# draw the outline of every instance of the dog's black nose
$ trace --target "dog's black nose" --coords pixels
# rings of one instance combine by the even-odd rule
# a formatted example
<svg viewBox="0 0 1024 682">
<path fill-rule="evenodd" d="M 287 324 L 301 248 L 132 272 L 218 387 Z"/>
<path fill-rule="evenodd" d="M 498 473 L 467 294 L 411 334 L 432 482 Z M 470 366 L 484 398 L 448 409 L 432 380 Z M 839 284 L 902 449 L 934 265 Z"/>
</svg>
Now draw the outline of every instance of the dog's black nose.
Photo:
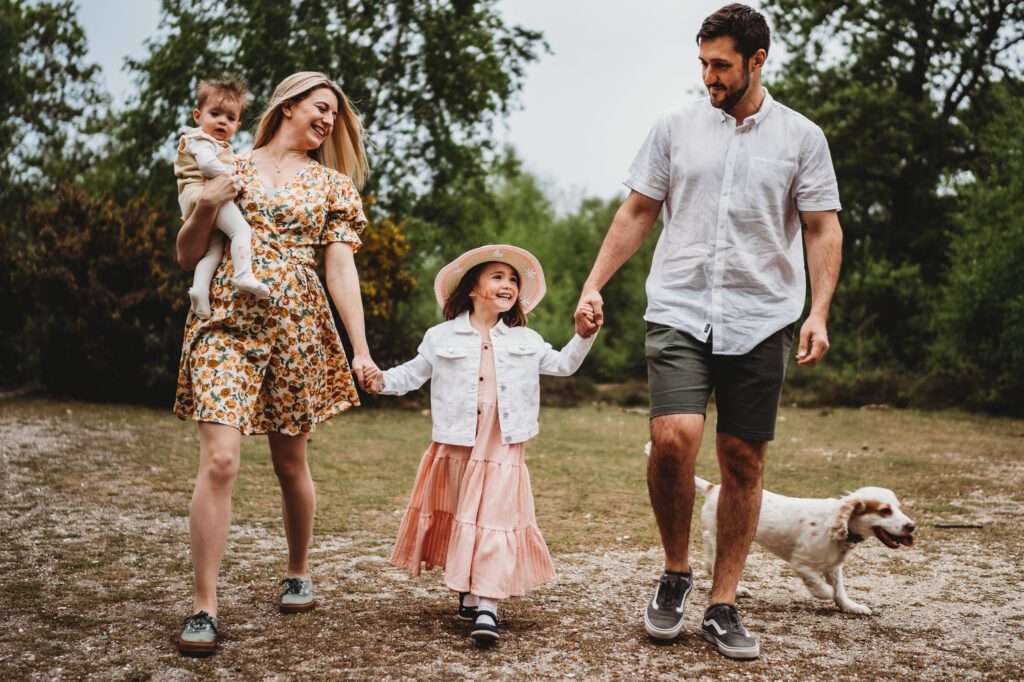
<svg viewBox="0 0 1024 682">
<path fill-rule="evenodd" d="M 914 532 L 914 531 L 916 527 L 914 523 L 907 523 L 904 527 L 905 532 L 909 534 Z"/>
</svg>

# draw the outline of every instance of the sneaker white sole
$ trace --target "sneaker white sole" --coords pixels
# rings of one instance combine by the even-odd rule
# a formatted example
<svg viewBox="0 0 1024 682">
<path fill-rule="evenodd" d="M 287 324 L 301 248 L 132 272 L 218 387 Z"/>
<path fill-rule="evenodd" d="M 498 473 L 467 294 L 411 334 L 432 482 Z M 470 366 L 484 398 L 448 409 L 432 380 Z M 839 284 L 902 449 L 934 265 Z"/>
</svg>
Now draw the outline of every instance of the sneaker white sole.
<svg viewBox="0 0 1024 682">
<path fill-rule="evenodd" d="M 316 601 L 314 600 L 306 603 L 279 603 L 279 609 L 281 613 L 302 613 L 314 609 L 316 605 Z"/>
<path fill-rule="evenodd" d="M 736 659 L 751 659 L 759 657 L 759 644 L 755 643 L 752 647 L 731 647 L 722 643 L 716 638 L 708 633 L 702 631 L 703 638 L 710 643 L 714 644 L 721 654 L 729 658 Z"/>
<path fill-rule="evenodd" d="M 647 612 L 645 607 L 644 614 L 644 623 L 646 632 L 653 638 L 665 640 L 671 640 L 677 638 L 681 632 L 685 624 L 684 620 L 681 616 L 679 622 L 674 628 L 668 629 L 663 629 L 656 626 L 650 622 Z M 692 590 L 692 586 L 685 593 L 681 604 L 684 614 L 687 601 Z"/>
</svg>

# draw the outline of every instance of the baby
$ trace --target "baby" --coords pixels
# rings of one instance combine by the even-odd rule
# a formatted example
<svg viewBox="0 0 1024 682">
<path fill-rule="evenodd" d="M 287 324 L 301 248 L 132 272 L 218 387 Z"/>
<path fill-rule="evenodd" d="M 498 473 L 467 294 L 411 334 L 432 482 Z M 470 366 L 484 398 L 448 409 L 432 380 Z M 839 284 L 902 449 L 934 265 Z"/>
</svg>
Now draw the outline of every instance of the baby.
<svg viewBox="0 0 1024 682">
<path fill-rule="evenodd" d="M 234 171 L 234 153 L 228 140 L 239 130 L 242 115 L 247 103 L 247 92 L 241 84 L 231 79 L 200 82 L 197 93 L 197 103 L 192 115 L 198 127 L 182 127 L 174 166 L 178 180 L 179 203 L 185 220 L 192 213 L 206 179 Z M 231 241 L 230 252 L 234 273 L 232 281 L 237 289 L 260 298 L 269 298 L 269 289 L 253 275 L 251 263 L 252 230 L 236 205 L 229 202 L 220 207 L 215 224 Z M 195 269 L 193 284 L 189 292 L 192 311 L 202 320 L 211 316 L 209 290 L 214 274 L 223 256 L 223 241 L 219 234 L 212 233 L 208 250 Z"/>
</svg>

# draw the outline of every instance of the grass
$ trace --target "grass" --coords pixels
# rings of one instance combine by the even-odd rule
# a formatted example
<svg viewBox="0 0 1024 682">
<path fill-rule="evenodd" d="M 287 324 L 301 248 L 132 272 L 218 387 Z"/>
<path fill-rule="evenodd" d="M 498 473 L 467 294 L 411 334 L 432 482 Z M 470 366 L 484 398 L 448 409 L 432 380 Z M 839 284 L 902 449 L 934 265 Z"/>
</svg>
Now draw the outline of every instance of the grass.
<svg viewBox="0 0 1024 682">
<path fill-rule="evenodd" d="M 252 645 L 257 633 L 237 627 L 224 636 L 228 654 L 200 663 L 178 658 L 169 644 L 169 629 L 187 606 L 190 577 L 186 518 L 196 467 L 198 443 L 195 426 L 152 409 L 29 399 L 0 400 L 4 505 L 0 520 L 0 606 L 16 611 L 22 595 L 32 595 L 35 612 L 0 632 L 0 670 L 4 677 L 57 676 L 147 677 L 175 667 L 206 675 L 226 670 L 236 678 L 274 674 L 272 648 L 310 635 L 307 615 L 279 624 L 268 615 L 257 623 L 260 654 Z M 923 530 L 921 554 L 879 554 L 874 564 L 894 579 L 913 581 L 927 570 L 915 556 L 938 560 L 949 555 L 951 544 L 970 543 L 961 563 L 988 577 L 1024 560 L 1024 537 L 1019 522 L 1024 503 L 1024 422 L 952 412 L 783 408 L 766 469 L 766 488 L 782 494 L 813 497 L 837 496 L 866 484 L 893 488 Z M 393 608 L 386 596 L 402 585 L 384 563 L 430 432 L 430 417 L 415 410 L 355 410 L 322 425 L 311 438 L 310 459 L 319 497 L 313 560 L 331 577 L 340 608 L 316 625 L 316 640 L 331 651 L 330 669 L 343 676 L 397 675 L 379 649 L 383 646 L 409 664 L 412 677 L 429 676 L 438 648 L 462 647 L 465 634 L 443 615 L 448 603 L 411 608 L 407 597 L 398 601 L 405 623 L 390 638 L 368 626 Z M 640 411 L 600 406 L 544 409 L 541 435 L 526 446 L 539 522 L 552 553 L 580 567 L 580 587 L 599 579 L 621 593 L 646 592 L 646 580 L 657 570 L 659 542 L 646 492 L 647 417 Z M 279 495 L 264 438 L 244 438 L 241 473 L 235 488 L 233 528 L 223 572 L 224 616 L 240 621 L 241 614 L 264 611 L 284 558 Z M 694 665 L 718 664 L 693 642 L 651 649 L 642 638 L 622 652 L 583 627 L 553 640 L 557 646 L 592 650 L 605 658 L 612 676 L 630 676 L 641 659 L 648 675 L 673 674 L 664 661 L 699 649 Z M 490 660 L 473 656 L 445 670 L 452 676 L 481 674 L 529 657 L 527 633 L 542 626 L 561 593 L 577 589 L 572 576 L 514 611 L 519 638 Z M 717 482 L 712 411 L 697 474 Z M 819 678 L 833 676 L 820 651 L 790 672 Z M 441 600 L 435 574 L 405 584 L 412 590 Z M 990 673 L 1008 669 L 960 651 L 956 661 Z M 628 571 L 609 578 L 608 567 L 617 561 L 640 562 L 642 579 Z M 630 604 L 615 604 L 625 610 L 617 637 L 636 637 Z M 801 617 L 786 613 L 773 632 L 802 631 Z M 980 522 L 980 530 L 937 529 L 935 522 Z M 117 631 L 118 615 L 130 604 L 132 636 Z M 858 634 L 870 639 L 889 636 L 888 626 L 876 625 Z M 586 620 L 591 610 L 568 608 L 565 617 Z M 799 590 L 783 565 L 770 569 Z M 813 601 L 815 612 L 832 617 L 835 609 Z M 979 594 L 999 595 L 1001 587 L 977 585 Z M 946 585 L 937 591 L 955 600 L 957 591 Z M 862 662 L 864 674 L 888 670 Z M 840 619 L 833 637 L 847 641 Z M 922 622 L 919 637 L 936 637 Z M 699 556 L 699 533 L 693 533 L 694 555 Z"/>
</svg>

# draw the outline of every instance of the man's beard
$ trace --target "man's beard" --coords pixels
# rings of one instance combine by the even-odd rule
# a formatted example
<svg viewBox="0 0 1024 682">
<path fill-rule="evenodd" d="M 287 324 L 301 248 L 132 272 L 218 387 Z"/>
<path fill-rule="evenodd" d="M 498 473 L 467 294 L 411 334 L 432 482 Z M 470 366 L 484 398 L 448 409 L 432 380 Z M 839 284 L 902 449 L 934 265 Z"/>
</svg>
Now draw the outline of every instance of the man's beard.
<svg viewBox="0 0 1024 682">
<path fill-rule="evenodd" d="M 744 97 L 748 90 L 750 85 L 750 78 L 749 74 L 746 70 L 746 62 L 744 65 L 744 73 L 745 77 L 743 82 L 735 91 L 728 93 L 724 99 L 719 103 L 715 103 L 714 98 L 711 101 L 712 106 L 726 111 L 731 111 L 739 102 Z"/>
</svg>

